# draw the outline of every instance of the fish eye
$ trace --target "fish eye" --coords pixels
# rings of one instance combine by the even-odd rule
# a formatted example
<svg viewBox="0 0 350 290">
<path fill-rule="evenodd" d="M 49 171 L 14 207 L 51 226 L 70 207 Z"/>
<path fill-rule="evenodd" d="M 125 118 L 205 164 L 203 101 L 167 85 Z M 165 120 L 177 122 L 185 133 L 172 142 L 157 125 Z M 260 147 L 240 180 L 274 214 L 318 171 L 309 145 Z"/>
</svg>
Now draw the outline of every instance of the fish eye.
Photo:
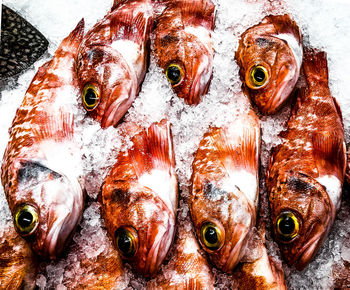
<svg viewBox="0 0 350 290">
<path fill-rule="evenodd" d="M 250 89 L 258 89 L 263 87 L 268 84 L 269 78 L 269 74 L 268 69 L 261 65 L 255 65 L 249 70 L 247 75 L 246 78 L 246 83 Z"/>
<path fill-rule="evenodd" d="M 90 84 L 88 84 L 84 86 L 82 98 L 83 98 L 83 102 L 84 108 L 88 111 L 90 111 L 96 108 L 99 103 L 100 97 L 98 89 L 94 86 Z"/>
<path fill-rule="evenodd" d="M 165 72 L 167 78 L 172 85 L 176 85 L 180 83 L 183 78 L 184 73 L 182 68 L 178 65 L 176 64 L 170 64 L 167 68 Z"/>
<path fill-rule="evenodd" d="M 123 257 L 128 258 L 132 258 L 135 254 L 138 248 L 138 238 L 136 230 L 132 228 L 128 227 L 121 227 L 116 230 L 115 235 L 115 242 L 118 250 L 122 255 Z"/>
<path fill-rule="evenodd" d="M 33 233 L 36 229 L 39 223 L 38 217 L 38 213 L 36 208 L 32 206 L 27 204 L 28 205 L 22 205 L 17 211 L 15 215 L 15 226 L 18 232 L 23 236 L 27 236 Z"/>
<path fill-rule="evenodd" d="M 200 233 L 201 233 L 201 237 L 200 237 L 203 244 L 206 248 L 212 251 L 216 251 L 220 249 L 222 247 L 224 240 L 224 236 L 221 230 L 214 224 L 210 222 L 207 222 L 202 225 Z"/>
<path fill-rule="evenodd" d="M 277 219 L 276 226 L 277 233 L 279 237 L 282 241 L 289 242 L 291 241 L 298 235 L 299 231 L 299 223 L 297 217 L 291 212 L 282 212 L 278 217 Z"/>
</svg>

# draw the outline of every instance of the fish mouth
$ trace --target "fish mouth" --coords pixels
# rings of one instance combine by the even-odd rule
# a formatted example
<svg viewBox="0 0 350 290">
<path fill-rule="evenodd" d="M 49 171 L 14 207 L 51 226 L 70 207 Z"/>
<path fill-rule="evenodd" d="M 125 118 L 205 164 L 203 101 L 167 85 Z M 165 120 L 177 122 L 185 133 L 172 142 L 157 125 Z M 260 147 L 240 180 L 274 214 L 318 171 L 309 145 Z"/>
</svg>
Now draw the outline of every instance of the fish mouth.
<svg viewBox="0 0 350 290">
<path fill-rule="evenodd" d="M 230 251 L 225 263 L 222 267 L 222 271 L 227 272 L 225 273 L 231 272 L 238 263 L 243 255 L 246 246 L 245 242 L 247 239 L 249 230 L 248 229 L 245 225 L 240 224 L 236 224 L 233 230 L 233 234 L 231 240 L 233 247 L 231 247 L 231 251 Z"/>
<path fill-rule="evenodd" d="M 154 276 L 157 272 L 160 266 L 167 254 L 172 242 L 174 236 L 174 232 L 175 227 L 173 223 L 171 223 L 169 218 L 167 226 L 159 226 L 157 235 L 151 248 L 148 253 L 146 260 L 144 269 L 142 271 L 145 276 L 150 277 Z"/>
</svg>

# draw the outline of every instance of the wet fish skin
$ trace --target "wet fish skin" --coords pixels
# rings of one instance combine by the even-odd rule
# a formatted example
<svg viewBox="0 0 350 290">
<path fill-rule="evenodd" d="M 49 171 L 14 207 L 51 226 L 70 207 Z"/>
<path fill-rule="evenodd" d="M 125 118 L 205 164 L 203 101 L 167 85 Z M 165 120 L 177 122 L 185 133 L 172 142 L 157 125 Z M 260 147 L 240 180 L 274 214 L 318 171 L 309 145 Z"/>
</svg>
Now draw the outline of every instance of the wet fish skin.
<svg viewBox="0 0 350 290">
<path fill-rule="evenodd" d="M 153 23 L 153 9 L 151 0 L 131 0 L 129 1 L 116 1 L 112 10 L 87 33 L 80 48 L 76 66 L 76 72 L 78 77 L 80 90 L 82 97 L 82 104 L 92 118 L 100 122 L 102 127 L 116 126 L 119 121 L 124 115 L 130 107 L 140 90 L 148 65 L 149 41 L 150 30 Z M 84 92 L 89 86 L 93 88 L 97 103 L 90 99 L 90 107 L 85 104 Z"/>
<path fill-rule="evenodd" d="M 189 289 L 214 289 L 215 278 L 207 261 L 205 256 L 201 250 L 193 231 L 190 225 L 179 226 L 177 237 L 178 237 L 175 245 L 175 252 L 169 263 L 162 270 L 156 277 L 156 278 L 148 282 L 147 289 Z"/>
<path fill-rule="evenodd" d="M 162 1 L 166 7 L 162 14 L 156 20 L 156 27 L 154 31 L 155 39 L 153 50 L 157 60 L 158 64 L 166 73 L 169 66 L 174 64 L 180 67 L 180 71 L 177 67 L 177 72 L 182 71 L 182 76 L 181 80 L 172 84 L 173 89 L 178 96 L 184 99 L 187 104 L 192 105 L 197 105 L 200 101 L 202 96 L 208 92 L 212 75 L 214 50 L 211 35 L 214 29 L 215 15 L 215 7 L 211 0 L 190 0 L 181 1 L 178 0 L 174 1 Z"/>
<path fill-rule="evenodd" d="M 19 73 L 34 63 L 48 48 L 48 41 L 38 30 L 17 13 L 5 5 L 2 5 L 1 31 L 0 54 L 0 79 L 5 79 Z"/>
<path fill-rule="evenodd" d="M 169 121 L 163 120 L 158 123 L 153 123 L 149 128 L 142 131 L 132 138 L 133 146 L 126 152 L 120 153 L 115 164 L 103 182 L 100 198 L 102 213 L 107 229 L 122 257 L 131 263 L 138 273 L 151 277 L 156 274 L 168 251 L 173 241 L 175 229 L 175 219 L 178 195 L 177 182 L 175 171 L 175 162 Z M 120 231 L 128 233 L 131 246 L 125 251 L 119 247 L 118 240 Z M 134 129 L 130 129 L 130 134 L 135 133 Z"/>
<path fill-rule="evenodd" d="M 223 128 L 212 128 L 206 133 L 201 141 L 192 166 L 193 170 L 191 179 L 192 187 L 189 198 L 189 203 L 192 220 L 200 242 L 204 250 L 208 252 L 211 260 L 218 268 L 225 272 L 231 272 L 243 255 L 249 237 L 252 229 L 255 225 L 259 191 L 258 172 L 260 145 L 260 125 L 257 117 L 252 110 L 249 114 L 239 115 L 234 122 Z M 206 245 L 202 233 L 207 223 L 215 224 L 217 237 L 221 237 L 222 242 L 212 249 Z"/>
<path fill-rule="evenodd" d="M 286 262 L 290 265 L 295 264 L 298 270 L 304 269 L 316 254 L 326 238 L 334 221 L 336 212 L 340 206 L 346 163 L 346 153 L 344 139 L 344 132 L 340 107 L 332 96 L 328 86 L 328 71 L 326 54 L 312 49 L 305 50 L 303 69 L 306 80 L 306 88 L 299 91 L 297 101 L 287 125 L 287 130 L 281 134 L 284 142 L 274 149 L 270 160 L 266 181 L 270 204 L 274 235 L 279 245 Z M 289 214 L 293 218 L 292 235 L 286 237 L 286 232 L 278 233 L 277 218 L 286 211 L 293 214 L 294 218 Z"/>
<path fill-rule="evenodd" d="M 42 257 L 54 259 L 63 251 L 80 219 L 84 201 L 83 192 L 78 180 L 81 169 L 81 160 L 78 146 L 74 138 L 74 115 L 77 109 L 76 87 L 73 76 L 73 62 L 83 35 L 84 21 L 82 20 L 66 39 L 62 41 L 53 58 L 42 66 L 34 77 L 17 112 L 9 131 L 10 137 L 3 159 L 1 171 L 1 180 L 10 209 L 13 216 L 16 230 L 30 243 L 33 250 Z M 27 231 L 16 219 L 21 217 L 23 211 L 22 222 L 31 224 Z"/>
<path fill-rule="evenodd" d="M 287 15 L 269 16 L 265 17 L 260 23 L 250 28 L 242 34 L 236 54 L 236 59 L 240 69 L 240 76 L 243 83 L 243 89 L 245 93 L 258 108 L 261 113 L 268 115 L 276 113 L 283 105 L 287 101 L 293 90 L 299 77 L 303 54 L 302 45 L 302 35 L 296 23 Z M 267 76 L 260 78 L 260 82 L 252 82 L 251 77 L 255 66 L 262 66 L 266 71 Z"/>
<path fill-rule="evenodd" d="M 25 240 L 19 236 L 12 225 L 7 225 L 1 230 L 0 237 L 0 289 L 34 289 L 35 285 L 35 279 L 37 268 L 37 260 L 34 254 Z"/>
</svg>

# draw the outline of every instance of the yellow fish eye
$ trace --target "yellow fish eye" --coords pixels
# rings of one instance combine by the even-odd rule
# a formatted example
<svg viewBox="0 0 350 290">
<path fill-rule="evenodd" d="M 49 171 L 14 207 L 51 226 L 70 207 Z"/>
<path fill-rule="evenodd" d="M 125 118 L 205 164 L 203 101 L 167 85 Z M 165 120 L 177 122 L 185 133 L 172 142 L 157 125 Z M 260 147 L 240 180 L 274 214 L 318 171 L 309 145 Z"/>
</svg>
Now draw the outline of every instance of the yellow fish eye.
<svg viewBox="0 0 350 290">
<path fill-rule="evenodd" d="M 15 215 L 15 226 L 18 232 L 23 236 L 27 236 L 33 233 L 36 229 L 39 223 L 37 209 L 30 205 L 26 204 L 27 205 L 22 205 L 17 211 Z"/>
<path fill-rule="evenodd" d="M 200 233 L 201 235 L 200 237 L 203 245 L 208 249 L 212 251 L 216 251 L 220 249 L 222 246 L 224 242 L 224 236 L 221 230 L 214 224 L 210 222 L 207 222 L 202 225 Z"/>
<path fill-rule="evenodd" d="M 136 230 L 130 227 L 119 227 L 115 233 L 115 242 L 118 250 L 124 258 L 131 258 L 135 255 L 138 248 L 138 238 Z"/>
<path fill-rule="evenodd" d="M 166 69 L 165 73 L 167 78 L 172 85 L 176 85 L 180 83 L 183 78 L 184 73 L 182 68 L 179 65 L 175 64 L 170 64 Z"/>
<path fill-rule="evenodd" d="M 298 235 L 299 231 L 299 223 L 297 217 L 291 212 L 283 212 L 278 216 L 276 224 L 276 231 L 278 235 L 281 240 L 287 242 L 291 241 Z"/>
<path fill-rule="evenodd" d="M 249 70 L 247 75 L 246 78 L 246 83 L 249 88 L 254 89 L 258 89 L 263 87 L 268 83 L 269 79 L 269 74 L 268 69 L 261 65 L 255 65 Z"/>
<path fill-rule="evenodd" d="M 100 97 L 99 92 L 97 88 L 91 84 L 88 84 L 84 86 L 82 97 L 83 99 L 83 104 L 84 108 L 88 111 L 90 111 L 96 108 L 99 103 L 100 99 Z"/>
</svg>

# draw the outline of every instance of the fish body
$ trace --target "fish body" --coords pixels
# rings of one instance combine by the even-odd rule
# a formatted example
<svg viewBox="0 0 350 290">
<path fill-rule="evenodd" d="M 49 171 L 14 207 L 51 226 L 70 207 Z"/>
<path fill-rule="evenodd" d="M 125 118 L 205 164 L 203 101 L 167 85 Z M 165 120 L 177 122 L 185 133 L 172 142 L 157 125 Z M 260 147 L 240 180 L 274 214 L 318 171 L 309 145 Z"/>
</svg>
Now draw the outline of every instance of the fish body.
<svg viewBox="0 0 350 290">
<path fill-rule="evenodd" d="M 174 237 L 175 218 L 177 205 L 178 186 L 175 171 L 175 162 L 170 125 L 165 119 L 158 123 L 153 123 L 148 129 L 144 130 L 132 138 L 133 147 L 119 155 L 116 163 L 104 180 L 100 197 L 102 213 L 107 229 L 123 258 L 131 262 L 136 270 L 146 276 L 153 276 L 157 272 L 169 249 Z"/>
<path fill-rule="evenodd" d="M 304 63 L 303 67 L 307 85 L 306 89 L 299 92 L 295 107 L 289 120 L 286 131 L 282 133 L 283 143 L 275 148 L 271 156 L 266 181 L 270 204 L 274 235 L 288 264 L 295 264 L 297 269 L 302 270 L 316 254 L 327 236 L 334 221 L 336 212 L 340 205 L 346 162 L 343 123 L 340 109 L 335 100 L 331 95 L 328 85 L 328 77 L 327 58 L 325 53 L 315 51 L 310 49 L 305 52 Z"/>
<path fill-rule="evenodd" d="M 128 110 L 140 90 L 148 65 L 148 46 L 150 30 L 153 20 L 153 10 L 151 0 L 131 0 L 129 1 L 121 1 L 114 6 L 111 11 L 90 30 L 85 36 L 79 51 L 76 70 L 82 97 L 82 103 L 84 107 L 88 112 L 90 116 L 100 122 L 103 128 L 111 126 L 115 126 Z"/>
<path fill-rule="evenodd" d="M 231 272 L 244 254 L 246 244 L 252 229 L 255 225 L 259 189 L 258 174 L 260 143 L 260 127 L 258 117 L 252 111 L 248 114 L 242 114 L 235 121 L 223 128 L 212 128 L 206 133 L 201 141 L 193 163 L 192 186 L 189 201 L 191 216 L 200 242 L 204 250 L 208 252 L 213 263 L 224 272 Z"/>
<path fill-rule="evenodd" d="M 13 218 L 16 230 L 29 242 L 36 253 L 46 258 L 56 258 L 63 250 L 70 238 L 80 218 L 83 207 L 83 192 L 78 180 L 81 170 L 81 160 L 78 146 L 74 138 L 74 115 L 77 109 L 77 100 L 73 74 L 73 63 L 83 34 L 84 24 L 83 19 L 68 37 L 64 39 L 54 55 L 53 59 L 42 66 L 34 77 L 17 112 L 9 132 L 10 138 L 3 158 L 1 178 L 5 193 Z"/>
<path fill-rule="evenodd" d="M 214 276 L 200 247 L 196 239 L 192 229 L 185 226 L 181 226 L 178 231 L 178 239 L 175 244 L 175 253 L 170 261 L 155 278 L 148 283 L 147 289 L 189 289 L 214 289 L 214 285 L 215 281 Z"/>
<path fill-rule="evenodd" d="M 0 54 L 0 79 L 5 79 L 15 75 L 32 65 L 48 48 L 48 41 L 39 31 L 13 10 L 2 4 L 1 31 Z"/>
<path fill-rule="evenodd" d="M 158 64 L 164 71 L 175 92 L 179 97 L 184 99 L 187 104 L 192 105 L 197 105 L 203 95 L 207 93 L 212 75 L 214 50 L 211 36 L 214 28 L 215 16 L 215 7 L 211 0 L 188 0 L 182 1 L 177 0 L 173 1 L 165 1 L 166 8 L 156 21 L 156 27 L 154 31 L 155 38 L 154 45 L 154 51 Z"/>
<path fill-rule="evenodd" d="M 12 225 L 1 229 L 0 238 L 0 289 L 34 289 L 35 285 L 35 279 L 37 268 L 37 261 L 34 254 L 25 240 L 19 236 Z"/>
<path fill-rule="evenodd" d="M 291 94 L 299 77 L 303 54 L 302 45 L 302 35 L 296 23 L 291 19 L 289 15 L 280 15 L 278 16 L 268 16 L 263 19 L 261 23 L 250 28 L 242 34 L 236 54 L 236 59 L 240 69 L 240 76 L 242 80 L 245 93 L 258 108 L 261 113 L 269 115 L 278 111 L 283 105 Z"/>
</svg>

